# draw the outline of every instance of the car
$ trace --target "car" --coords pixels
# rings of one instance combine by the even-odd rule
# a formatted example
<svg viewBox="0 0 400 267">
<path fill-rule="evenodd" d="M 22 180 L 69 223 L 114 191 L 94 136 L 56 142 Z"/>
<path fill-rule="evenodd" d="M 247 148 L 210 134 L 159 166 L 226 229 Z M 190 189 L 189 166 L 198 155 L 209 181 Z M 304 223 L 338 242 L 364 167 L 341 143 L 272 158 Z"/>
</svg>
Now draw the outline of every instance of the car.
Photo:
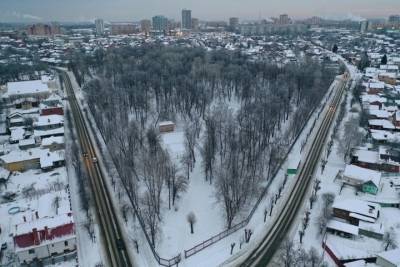
<svg viewBox="0 0 400 267">
<path fill-rule="evenodd" d="M 82 154 L 84 158 L 87 158 L 88 157 L 88 153 L 84 152 Z"/>
<path fill-rule="evenodd" d="M 92 159 L 93 163 L 97 163 L 98 161 L 96 157 L 93 157 Z"/>
<path fill-rule="evenodd" d="M 117 239 L 117 248 L 120 250 L 125 250 L 125 246 L 123 240 L 121 239 Z"/>
</svg>

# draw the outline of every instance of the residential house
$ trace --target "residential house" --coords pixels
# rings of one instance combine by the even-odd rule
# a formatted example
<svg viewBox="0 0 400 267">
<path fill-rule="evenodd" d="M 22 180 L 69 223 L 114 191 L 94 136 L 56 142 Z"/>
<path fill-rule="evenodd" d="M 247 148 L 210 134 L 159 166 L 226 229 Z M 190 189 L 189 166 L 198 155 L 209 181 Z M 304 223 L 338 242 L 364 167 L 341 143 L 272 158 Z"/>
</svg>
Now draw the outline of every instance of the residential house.
<svg viewBox="0 0 400 267">
<path fill-rule="evenodd" d="M 31 97 L 40 100 L 46 98 L 50 95 L 50 91 L 47 84 L 41 80 L 34 80 L 30 81 L 26 81 L 12 82 L 7 83 L 7 92 L 2 97 L 11 102 L 17 99 L 23 99 Z"/>
<path fill-rule="evenodd" d="M 347 165 L 343 173 L 343 182 L 349 184 L 358 188 L 363 192 L 372 194 L 376 195 L 378 192 L 381 180 L 381 173 L 376 171 L 359 167 L 355 165 Z"/>
<path fill-rule="evenodd" d="M 42 259 L 63 255 L 63 254 L 75 251 L 77 247 L 76 242 L 75 227 L 73 218 L 71 213 L 67 213 L 51 217 L 38 218 L 32 221 L 23 223 L 16 225 L 14 236 L 15 249 L 15 253 L 20 264 L 28 264 L 34 261 L 39 261 Z"/>
<path fill-rule="evenodd" d="M 385 267 L 396 267 L 400 266 L 400 248 L 398 248 L 396 249 L 382 252 L 377 255 L 376 263 L 378 266 Z"/>
<path fill-rule="evenodd" d="M 377 204 L 353 198 L 346 199 L 340 198 L 336 198 L 332 206 L 333 210 L 333 215 L 338 218 L 343 219 L 354 225 L 358 226 L 360 221 L 370 222 L 371 223 L 375 223 L 378 218 L 379 218 L 380 214 L 380 206 Z"/>
<path fill-rule="evenodd" d="M 172 132 L 175 130 L 175 124 L 171 121 L 163 121 L 165 122 L 160 122 L 159 125 L 159 130 L 161 133 Z"/>
</svg>

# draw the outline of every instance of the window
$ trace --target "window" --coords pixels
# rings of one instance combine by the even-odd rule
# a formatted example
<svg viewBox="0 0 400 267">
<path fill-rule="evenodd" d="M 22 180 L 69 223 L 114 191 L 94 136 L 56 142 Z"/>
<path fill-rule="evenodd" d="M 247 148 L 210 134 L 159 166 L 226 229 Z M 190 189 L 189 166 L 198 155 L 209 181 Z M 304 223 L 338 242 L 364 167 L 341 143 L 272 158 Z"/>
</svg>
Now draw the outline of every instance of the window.
<svg viewBox="0 0 400 267">
<path fill-rule="evenodd" d="M 30 254 L 34 254 L 35 252 L 35 250 L 33 249 L 29 249 L 28 252 Z"/>
<path fill-rule="evenodd" d="M 65 246 L 68 246 L 68 241 L 64 241 Z"/>
</svg>

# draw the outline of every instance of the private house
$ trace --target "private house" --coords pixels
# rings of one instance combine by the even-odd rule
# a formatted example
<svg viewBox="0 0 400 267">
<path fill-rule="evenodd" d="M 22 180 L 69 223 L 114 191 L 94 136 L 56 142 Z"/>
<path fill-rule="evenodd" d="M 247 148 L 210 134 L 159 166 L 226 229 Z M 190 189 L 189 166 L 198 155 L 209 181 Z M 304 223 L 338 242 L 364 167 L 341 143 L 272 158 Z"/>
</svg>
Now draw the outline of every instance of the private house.
<svg viewBox="0 0 400 267">
<path fill-rule="evenodd" d="M 379 218 L 380 214 L 380 206 L 377 204 L 356 199 L 350 199 L 336 198 L 332 206 L 333 210 L 333 215 L 338 218 L 343 219 L 349 222 L 350 224 L 358 226 L 360 221 L 370 222 L 371 223 L 375 223 L 378 218 Z"/>
<path fill-rule="evenodd" d="M 352 150 L 352 154 L 351 163 L 360 167 L 378 171 L 391 172 L 400 172 L 400 151 L 390 148 L 384 146 L 380 146 L 378 151 L 369 150 L 361 148 L 356 148 Z"/>
<path fill-rule="evenodd" d="M 367 86 L 367 93 L 371 95 L 376 95 L 383 92 L 385 86 L 383 82 L 369 82 Z"/>
<path fill-rule="evenodd" d="M 51 169 L 55 167 L 62 166 L 65 164 L 65 156 L 64 151 L 56 151 L 52 152 L 48 149 L 33 148 L 26 150 L 12 150 L 11 152 L 0 157 L 0 162 L 3 167 L 9 171 L 25 171 L 31 169 L 36 169 L 41 168 L 47 170 Z"/>
<path fill-rule="evenodd" d="M 63 136 L 50 136 L 52 137 L 43 138 L 41 141 L 41 146 L 46 149 L 48 149 L 51 151 L 61 150 L 65 149 L 65 145 L 64 138 Z"/>
<path fill-rule="evenodd" d="M 52 115 L 64 115 L 63 107 L 61 97 L 58 96 L 53 94 L 48 98 L 43 100 L 40 104 L 40 114 L 41 116 Z"/>
<path fill-rule="evenodd" d="M 45 116 L 39 116 L 38 120 L 32 124 L 35 130 L 49 130 L 59 128 L 64 126 L 64 117 L 61 115 L 49 115 Z"/>
<path fill-rule="evenodd" d="M 47 130 L 34 130 L 34 131 L 33 135 L 39 139 L 42 139 L 51 137 L 64 136 L 64 127 L 60 127 L 60 128 L 51 129 Z"/>
<path fill-rule="evenodd" d="M 378 266 L 387 267 L 396 267 L 400 266 L 400 248 L 398 248 L 396 249 L 382 252 L 377 255 L 376 263 Z"/>
<path fill-rule="evenodd" d="M 387 102 L 387 98 L 376 95 L 373 95 L 365 94 L 367 95 L 362 95 L 361 100 L 363 109 L 368 109 L 372 106 L 376 107 L 378 109 L 382 109 L 383 105 Z"/>
<path fill-rule="evenodd" d="M 162 133 L 173 132 L 175 129 L 175 124 L 171 121 L 164 121 L 159 123 L 159 129 L 160 133 Z"/>
<path fill-rule="evenodd" d="M 344 183 L 354 186 L 359 189 L 363 192 L 375 195 L 377 194 L 379 189 L 381 178 L 381 173 L 376 171 L 359 167 L 355 165 L 347 165 L 343 173 L 343 177 L 342 178 Z"/>
<path fill-rule="evenodd" d="M 14 105 L 16 109 L 22 109 L 27 110 L 32 108 L 36 108 L 39 106 L 39 102 L 36 98 L 30 97 L 26 98 L 22 98 L 14 100 L 12 104 Z"/>
<path fill-rule="evenodd" d="M 16 225 L 14 235 L 15 253 L 20 264 L 28 264 L 34 261 L 39 261 L 46 258 L 60 256 L 64 254 L 72 252 L 76 250 L 76 240 L 74 220 L 71 213 L 67 213 L 51 217 L 38 218 L 32 221 L 23 223 Z"/>
<path fill-rule="evenodd" d="M 391 121 L 383 119 L 376 119 L 374 120 L 368 120 L 369 128 L 371 129 L 382 130 L 386 130 L 391 131 L 395 130 L 395 127 Z"/>
<path fill-rule="evenodd" d="M 373 120 L 376 119 L 387 119 L 391 118 L 391 117 L 390 113 L 386 110 L 373 109 L 369 109 L 368 114 L 369 115 L 369 119 Z"/>
<path fill-rule="evenodd" d="M 46 98 L 50 95 L 50 91 L 47 84 L 41 80 L 34 80 L 30 81 L 26 81 L 12 82 L 7 83 L 7 92 L 2 97 L 11 102 L 12 102 L 18 99 L 34 98 L 40 100 Z"/>
<path fill-rule="evenodd" d="M 19 141 L 18 146 L 21 150 L 25 150 L 33 148 L 37 146 L 36 142 L 34 138 L 30 138 L 28 139 L 24 139 Z"/>
<path fill-rule="evenodd" d="M 16 112 L 9 114 L 7 117 L 7 128 L 16 127 L 24 126 L 25 122 L 24 118 L 22 114 L 18 112 Z"/>
<path fill-rule="evenodd" d="M 397 83 L 397 75 L 394 73 L 388 73 L 384 72 L 386 73 L 381 73 L 378 75 L 378 79 L 383 82 L 387 84 L 395 86 Z"/>
<path fill-rule="evenodd" d="M 359 232 L 359 230 L 358 226 L 342 222 L 335 220 L 330 220 L 327 224 L 326 228 L 327 232 L 333 234 L 341 236 L 341 237 L 350 238 L 358 236 Z"/>
</svg>

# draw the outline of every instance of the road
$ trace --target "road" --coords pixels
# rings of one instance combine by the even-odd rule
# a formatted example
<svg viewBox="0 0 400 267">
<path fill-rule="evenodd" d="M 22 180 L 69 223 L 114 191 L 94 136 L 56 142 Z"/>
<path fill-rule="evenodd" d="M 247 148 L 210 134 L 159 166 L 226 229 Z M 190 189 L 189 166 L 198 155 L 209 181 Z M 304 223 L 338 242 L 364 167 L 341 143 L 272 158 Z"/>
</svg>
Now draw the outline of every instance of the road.
<svg viewBox="0 0 400 267">
<path fill-rule="evenodd" d="M 75 95 L 70 79 L 66 72 L 62 71 L 61 74 L 63 78 L 71 110 L 75 128 L 77 133 L 82 151 L 83 151 L 82 160 L 85 166 L 90 181 L 91 191 L 94 200 L 97 217 L 102 236 L 102 240 L 105 250 L 107 253 L 108 263 L 105 263 L 105 266 L 120 267 L 128 267 L 132 266 L 129 256 L 126 250 L 126 246 L 117 220 L 117 216 L 110 197 L 105 180 L 105 177 L 98 163 L 98 157 L 96 154 L 93 144 L 94 143 L 89 134 L 88 129 L 81 110 Z"/>
<path fill-rule="evenodd" d="M 336 112 L 340 104 L 341 100 L 349 79 L 347 75 L 341 79 L 334 97 L 326 111 L 323 120 L 320 125 L 305 160 L 301 166 L 297 178 L 294 185 L 289 193 L 290 194 L 286 204 L 279 215 L 275 219 L 268 233 L 263 239 L 259 247 L 252 251 L 243 262 L 240 266 L 257 266 L 264 267 L 268 265 L 274 256 L 279 247 L 281 242 L 285 239 L 286 235 L 293 223 L 304 202 L 311 181 L 319 161 L 324 146 L 331 127 L 334 121 Z"/>
</svg>

